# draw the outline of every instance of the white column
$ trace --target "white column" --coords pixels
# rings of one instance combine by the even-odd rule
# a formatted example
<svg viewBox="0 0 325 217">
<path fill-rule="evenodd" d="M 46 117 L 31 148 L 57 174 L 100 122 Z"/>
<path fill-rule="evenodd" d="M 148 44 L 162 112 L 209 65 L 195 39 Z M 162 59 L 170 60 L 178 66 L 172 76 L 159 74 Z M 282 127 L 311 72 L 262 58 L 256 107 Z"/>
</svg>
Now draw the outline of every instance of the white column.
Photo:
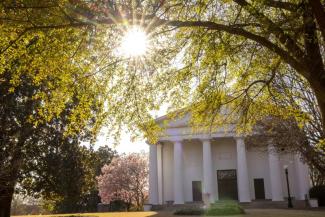
<svg viewBox="0 0 325 217">
<path fill-rule="evenodd" d="M 284 200 L 282 184 L 281 177 L 281 173 L 280 160 L 278 154 L 274 149 L 275 148 L 271 145 L 269 145 L 268 148 L 268 152 L 270 179 L 271 189 L 272 201 L 282 201 Z"/>
<path fill-rule="evenodd" d="M 297 197 L 299 200 L 303 200 L 305 199 L 305 195 L 309 193 L 310 183 L 309 170 L 307 165 L 301 161 L 301 159 L 299 155 L 295 155 L 295 160 L 294 162 L 296 171 L 298 188 L 298 193 Z"/>
<path fill-rule="evenodd" d="M 152 204 L 158 204 L 158 179 L 157 160 L 157 145 L 153 144 L 149 145 L 149 187 L 149 203 Z"/>
<path fill-rule="evenodd" d="M 237 172 L 238 186 L 238 190 L 239 202 L 251 202 L 250 193 L 249 181 L 248 174 L 247 163 L 246 154 L 246 150 L 245 146 L 244 139 L 243 137 L 236 137 L 237 155 Z"/>
<path fill-rule="evenodd" d="M 215 197 L 213 189 L 213 166 L 212 162 L 211 145 L 210 140 L 206 139 L 208 140 L 202 140 L 203 152 L 203 195 L 209 194 L 210 195 L 209 198 L 211 203 L 213 203 L 215 199 Z"/>
<path fill-rule="evenodd" d="M 159 204 L 163 204 L 163 155 L 162 157 L 163 152 L 163 148 L 162 144 L 158 143 L 157 146 L 157 159 L 158 177 L 158 202 Z"/>
<path fill-rule="evenodd" d="M 175 141 L 174 144 L 174 204 L 184 204 L 184 199 L 183 180 L 183 146 L 181 142 L 182 141 Z"/>
</svg>

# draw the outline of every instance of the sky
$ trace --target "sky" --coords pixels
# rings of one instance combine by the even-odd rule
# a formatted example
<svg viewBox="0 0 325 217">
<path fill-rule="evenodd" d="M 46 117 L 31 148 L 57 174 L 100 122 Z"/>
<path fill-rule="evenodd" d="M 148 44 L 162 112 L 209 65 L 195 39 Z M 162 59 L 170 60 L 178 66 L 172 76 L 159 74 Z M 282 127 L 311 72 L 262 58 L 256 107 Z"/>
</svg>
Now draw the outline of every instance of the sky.
<svg viewBox="0 0 325 217">
<path fill-rule="evenodd" d="M 119 154 L 126 153 L 132 153 L 136 152 L 138 153 L 144 151 L 144 152 L 148 152 L 149 148 L 148 144 L 146 143 L 145 139 L 139 139 L 136 141 L 131 141 L 131 135 L 127 133 L 125 133 L 121 135 L 121 139 L 118 144 L 119 145 L 114 145 L 113 140 L 107 137 L 107 133 L 105 133 L 105 127 L 97 138 L 97 140 L 95 144 L 95 149 L 96 149 L 101 146 L 107 145 L 112 148 L 116 150 Z"/>
<path fill-rule="evenodd" d="M 119 145 L 114 145 L 113 139 L 107 137 L 107 128 L 104 127 L 101 132 L 101 133 L 97 138 L 94 149 L 96 149 L 101 146 L 107 145 L 115 150 L 119 153 L 126 153 L 141 152 L 143 151 L 148 152 L 149 148 L 148 144 L 146 143 L 145 139 L 139 139 L 135 141 L 131 141 L 131 133 L 125 133 L 121 135 L 121 139 L 118 144 Z M 134 27 L 127 32 L 126 32 L 122 39 L 121 50 L 124 55 L 131 56 L 135 56 L 144 55 L 148 46 L 148 40 L 147 36 L 144 31 L 137 27 Z M 151 115 L 156 118 L 166 114 L 167 110 L 167 105 L 162 105 L 158 111 L 153 111 Z M 176 59 L 176 65 L 180 65 L 180 63 L 177 63 L 181 60 Z"/>
<path fill-rule="evenodd" d="M 125 153 L 132 153 L 137 152 L 135 153 L 144 152 L 149 152 L 149 145 L 147 144 L 145 139 L 139 139 L 135 141 L 131 141 L 131 134 L 129 133 L 122 133 L 121 138 L 121 139 L 118 143 L 118 145 L 114 145 L 113 139 L 112 138 L 108 138 L 107 134 L 108 130 L 104 127 L 101 131 L 100 135 L 97 138 L 97 140 L 94 147 L 96 149 L 101 146 L 107 145 L 115 150 L 120 154 Z M 167 112 L 167 105 L 162 105 L 158 111 L 152 111 L 151 113 L 152 117 L 157 118 L 162 116 L 166 114 Z"/>
</svg>

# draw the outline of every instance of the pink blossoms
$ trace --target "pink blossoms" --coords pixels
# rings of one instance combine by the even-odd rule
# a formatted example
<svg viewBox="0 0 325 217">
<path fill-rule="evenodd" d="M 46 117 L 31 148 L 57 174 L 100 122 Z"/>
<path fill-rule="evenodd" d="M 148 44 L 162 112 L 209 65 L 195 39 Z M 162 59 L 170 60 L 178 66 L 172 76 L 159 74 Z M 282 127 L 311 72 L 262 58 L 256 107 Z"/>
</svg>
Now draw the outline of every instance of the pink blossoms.
<svg viewBox="0 0 325 217">
<path fill-rule="evenodd" d="M 97 177 L 98 182 L 99 194 L 102 202 L 108 204 L 115 200 L 121 200 L 130 206 L 132 206 L 137 210 L 142 209 L 144 203 L 147 199 L 148 195 L 148 159 L 147 155 L 143 153 L 140 154 L 136 153 L 132 153 L 134 154 L 124 155 L 114 158 L 109 165 L 104 165 L 101 170 L 103 174 Z"/>
</svg>

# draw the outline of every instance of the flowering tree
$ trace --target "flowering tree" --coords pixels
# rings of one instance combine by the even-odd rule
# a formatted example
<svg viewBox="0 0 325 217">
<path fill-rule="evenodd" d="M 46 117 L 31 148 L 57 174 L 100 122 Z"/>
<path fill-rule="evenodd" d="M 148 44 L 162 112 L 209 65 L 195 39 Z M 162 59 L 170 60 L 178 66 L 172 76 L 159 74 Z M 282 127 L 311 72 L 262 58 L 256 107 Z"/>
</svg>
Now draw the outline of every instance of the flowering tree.
<svg viewBox="0 0 325 217">
<path fill-rule="evenodd" d="M 104 165 L 102 169 L 102 175 L 97 177 L 98 182 L 99 194 L 103 203 L 109 203 L 116 200 L 121 200 L 128 204 L 128 209 L 133 204 L 137 210 L 142 209 L 144 202 L 148 196 L 148 158 L 146 154 L 142 153 L 132 153 L 134 154 L 124 155 L 114 158 L 109 165 Z"/>
</svg>

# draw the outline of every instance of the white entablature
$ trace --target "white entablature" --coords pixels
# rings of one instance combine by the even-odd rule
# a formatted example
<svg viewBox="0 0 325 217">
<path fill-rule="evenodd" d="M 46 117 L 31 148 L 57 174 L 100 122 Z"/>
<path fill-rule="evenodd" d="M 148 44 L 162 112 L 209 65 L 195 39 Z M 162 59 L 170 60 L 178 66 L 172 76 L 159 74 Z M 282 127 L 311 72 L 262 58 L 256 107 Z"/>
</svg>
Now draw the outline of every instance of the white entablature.
<svg viewBox="0 0 325 217">
<path fill-rule="evenodd" d="M 215 127 L 205 126 L 199 127 L 201 126 L 190 126 L 189 122 L 190 122 L 190 114 L 186 114 L 180 118 L 174 120 L 170 120 L 168 116 L 164 116 L 160 118 L 156 119 L 157 124 L 161 126 L 164 129 L 159 138 L 159 141 L 173 141 L 177 140 L 200 139 L 205 139 L 218 138 L 233 137 L 237 136 L 236 129 L 236 124 L 224 124 L 221 126 Z"/>
</svg>

